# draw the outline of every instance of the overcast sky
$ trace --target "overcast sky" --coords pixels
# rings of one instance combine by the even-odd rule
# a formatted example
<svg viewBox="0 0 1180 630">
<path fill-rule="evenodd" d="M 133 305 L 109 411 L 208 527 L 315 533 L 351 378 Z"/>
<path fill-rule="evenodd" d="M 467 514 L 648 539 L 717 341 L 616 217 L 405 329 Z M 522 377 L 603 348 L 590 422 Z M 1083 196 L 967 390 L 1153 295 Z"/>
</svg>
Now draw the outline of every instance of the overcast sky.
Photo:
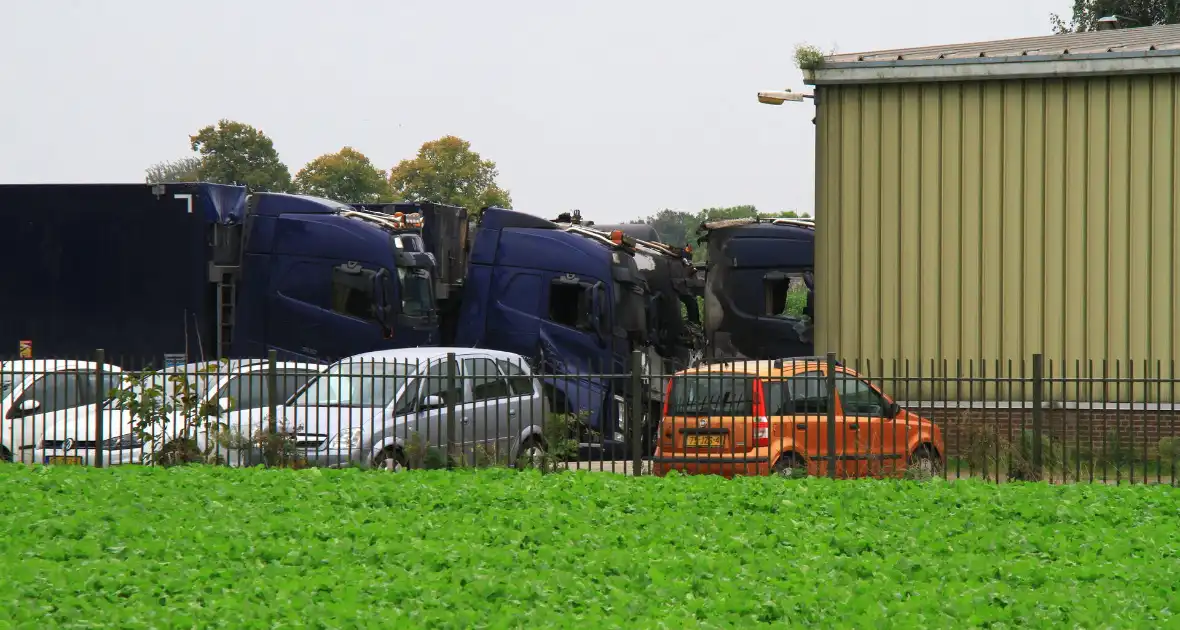
<svg viewBox="0 0 1180 630">
<path fill-rule="evenodd" d="M 1050 34 L 1049 12 L 1068 12 L 1071 0 L 993 0 L 987 4 L 907 0 L 758 1 L 550 0 L 449 1 L 370 0 L 272 0 L 177 2 L 126 0 L 8 0 L 0 18 L 0 182 L 141 182 L 147 165 L 189 154 L 188 135 L 224 116 L 255 125 L 271 137 L 292 174 L 317 155 L 353 145 L 384 169 L 413 154 L 422 143 L 450 133 L 461 137 L 497 165 L 517 209 L 549 217 L 574 207 L 599 222 L 633 219 L 659 210 L 754 204 L 763 210 L 813 210 L 813 107 L 810 102 L 771 107 L 755 101 L 758 89 L 804 88 L 791 56 L 797 42 L 845 52 Z"/>
</svg>

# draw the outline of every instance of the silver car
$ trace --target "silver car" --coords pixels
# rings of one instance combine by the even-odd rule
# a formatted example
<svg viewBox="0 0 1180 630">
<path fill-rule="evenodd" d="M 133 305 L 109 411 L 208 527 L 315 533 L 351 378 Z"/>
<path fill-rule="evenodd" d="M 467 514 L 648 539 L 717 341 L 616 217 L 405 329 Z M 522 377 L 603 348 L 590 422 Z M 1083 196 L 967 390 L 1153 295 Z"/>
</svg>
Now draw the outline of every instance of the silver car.
<svg viewBox="0 0 1180 630">
<path fill-rule="evenodd" d="M 410 348 L 372 352 L 344 359 L 330 366 L 278 410 L 277 430 L 291 437 L 296 454 L 310 466 L 404 466 L 425 450 L 446 448 L 448 440 L 448 409 L 453 416 L 454 446 L 469 457 L 482 453 L 502 463 L 514 462 L 521 456 L 538 457 L 546 447 L 542 435 L 547 407 L 541 385 L 522 356 L 493 350 L 464 348 Z M 268 430 L 260 412 L 242 411 L 224 419 L 232 427 L 251 426 L 251 432 Z M 454 353 L 456 360 L 448 377 L 447 353 Z"/>
</svg>

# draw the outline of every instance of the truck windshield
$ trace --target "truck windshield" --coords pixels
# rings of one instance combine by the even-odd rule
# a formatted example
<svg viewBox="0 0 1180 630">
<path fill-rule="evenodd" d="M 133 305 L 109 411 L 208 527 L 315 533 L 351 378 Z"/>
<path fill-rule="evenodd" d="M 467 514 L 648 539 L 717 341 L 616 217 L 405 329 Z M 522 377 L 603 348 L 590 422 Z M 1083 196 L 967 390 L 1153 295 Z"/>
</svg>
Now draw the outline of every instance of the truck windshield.
<svg viewBox="0 0 1180 630">
<path fill-rule="evenodd" d="M 402 314 L 413 317 L 421 317 L 430 314 L 433 310 L 433 293 L 429 271 L 425 269 L 398 267 L 397 271 L 398 275 Z"/>
<path fill-rule="evenodd" d="M 294 406 L 387 407 L 410 376 L 418 372 L 415 364 L 373 361 L 343 363 L 333 366 L 317 377 L 298 395 L 287 404 Z"/>
</svg>

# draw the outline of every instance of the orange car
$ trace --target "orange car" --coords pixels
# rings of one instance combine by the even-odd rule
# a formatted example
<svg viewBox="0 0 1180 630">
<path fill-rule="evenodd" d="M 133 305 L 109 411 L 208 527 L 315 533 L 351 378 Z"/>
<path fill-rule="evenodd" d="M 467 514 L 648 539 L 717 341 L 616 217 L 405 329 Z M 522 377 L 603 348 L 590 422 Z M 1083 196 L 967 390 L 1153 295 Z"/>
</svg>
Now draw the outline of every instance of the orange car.
<svg viewBox="0 0 1180 630">
<path fill-rule="evenodd" d="M 807 473 L 814 476 L 826 476 L 833 451 L 828 446 L 834 442 L 836 477 L 897 476 L 913 465 L 935 475 L 945 469 L 945 451 L 941 431 L 933 422 L 906 411 L 853 370 L 837 365 L 830 379 L 827 364 L 822 358 L 753 361 L 721 361 L 678 372 L 669 381 L 653 467 L 654 474 L 664 476 L 669 470 L 727 476 Z M 828 394 L 834 383 L 835 396 Z"/>
</svg>

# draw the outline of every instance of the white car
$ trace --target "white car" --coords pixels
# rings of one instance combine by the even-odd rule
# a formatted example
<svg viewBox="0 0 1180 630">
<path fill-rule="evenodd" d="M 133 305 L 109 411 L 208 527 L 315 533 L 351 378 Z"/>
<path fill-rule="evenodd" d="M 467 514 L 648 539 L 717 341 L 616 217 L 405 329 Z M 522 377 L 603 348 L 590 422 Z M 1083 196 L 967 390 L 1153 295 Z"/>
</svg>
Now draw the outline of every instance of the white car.
<svg viewBox="0 0 1180 630">
<path fill-rule="evenodd" d="M 334 363 L 278 411 L 277 428 L 293 438 L 295 453 L 311 466 L 405 466 L 416 448 L 446 447 L 448 403 L 453 411 L 456 447 L 469 457 L 479 448 L 503 462 L 515 462 L 520 455 L 535 457 L 546 447 L 542 434 L 547 408 L 541 385 L 521 355 L 485 349 L 432 347 L 385 350 L 350 357 Z M 250 427 L 249 432 L 269 430 L 260 411 L 231 413 L 224 421 L 232 427 Z M 455 353 L 453 388 L 448 389 L 447 353 Z"/>
<path fill-rule="evenodd" d="M 192 383 L 202 405 L 214 406 L 222 417 L 236 410 L 268 408 L 268 362 L 264 360 L 239 360 L 221 364 L 191 364 L 164 370 L 147 383 L 148 387 L 160 388 L 170 400 L 177 393 L 169 377 L 181 372 Z M 181 433 L 183 421 L 179 414 L 172 414 L 166 426 L 151 426 L 147 440 L 136 432 L 137 421 L 132 412 L 113 400 L 103 404 L 103 458 L 106 465 L 147 463 Z M 93 465 L 96 459 L 95 422 L 97 405 L 88 405 L 76 414 L 51 414 L 44 422 L 44 430 L 32 460 L 44 464 Z M 285 401 L 326 366 L 312 363 L 278 362 L 276 366 L 277 380 L 276 400 Z M 241 451 L 216 444 L 216 433 L 210 438 L 209 431 L 199 430 L 192 436 L 201 452 L 212 446 L 224 461 L 236 463 Z M 205 428 L 224 429 L 225 425 L 217 416 L 205 419 Z"/>
<path fill-rule="evenodd" d="M 20 360 L 0 363 L 0 460 L 31 462 L 32 450 L 42 431 L 44 418 L 49 414 L 78 417 L 81 412 L 78 408 L 105 400 L 108 392 L 120 385 L 122 369 L 118 366 L 103 363 L 103 383 L 98 383 L 99 364 L 95 362 L 45 359 L 41 360 Z"/>
</svg>

